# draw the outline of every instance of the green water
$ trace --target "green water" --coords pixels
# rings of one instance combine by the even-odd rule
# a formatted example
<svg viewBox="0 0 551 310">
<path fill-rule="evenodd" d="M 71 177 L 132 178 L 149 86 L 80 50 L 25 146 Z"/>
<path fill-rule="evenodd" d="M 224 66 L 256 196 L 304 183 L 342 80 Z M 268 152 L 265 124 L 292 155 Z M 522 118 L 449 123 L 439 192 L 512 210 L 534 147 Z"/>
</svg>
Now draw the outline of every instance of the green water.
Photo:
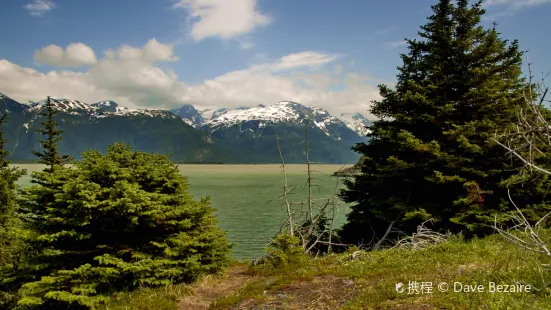
<svg viewBox="0 0 551 310">
<path fill-rule="evenodd" d="M 283 191 L 283 179 L 280 165 L 180 165 L 181 172 L 188 177 L 191 192 L 196 198 L 210 196 L 212 205 L 216 210 L 219 225 L 227 234 L 230 241 L 234 243 L 233 254 L 234 258 L 241 259 L 257 257 L 263 255 L 265 245 L 279 230 L 286 218 L 286 208 L 282 197 Z M 343 165 L 313 165 L 316 188 L 312 191 L 316 197 L 330 196 L 334 193 L 337 179 L 329 176 L 335 171 L 340 169 Z M 307 178 L 307 170 L 306 165 L 287 165 L 287 171 L 289 185 L 296 186 L 295 194 L 291 196 L 291 201 L 303 201 L 307 192 L 305 185 Z M 335 226 L 340 227 L 344 222 L 347 210 L 341 210 L 336 216 Z M 29 172 L 42 169 L 42 165 L 20 164 L 16 166 L 26 168 Z M 27 175 L 18 182 L 23 186 L 28 186 L 31 177 Z"/>
</svg>

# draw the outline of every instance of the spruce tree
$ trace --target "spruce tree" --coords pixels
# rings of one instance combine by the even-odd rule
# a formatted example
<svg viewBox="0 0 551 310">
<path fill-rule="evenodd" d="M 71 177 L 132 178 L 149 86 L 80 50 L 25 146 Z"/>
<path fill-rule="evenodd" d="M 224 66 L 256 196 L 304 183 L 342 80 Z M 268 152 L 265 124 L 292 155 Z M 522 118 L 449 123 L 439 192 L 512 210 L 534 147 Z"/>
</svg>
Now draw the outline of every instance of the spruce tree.
<svg viewBox="0 0 551 310">
<path fill-rule="evenodd" d="M 72 158 L 68 155 L 60 155 L 58 148 L 58 143 L 62 138 L 63 131 L 57 128 L 59 124 L 55 121 L 55 116 L 59 111 L 56 109 L 54 104 L 48 95 L 45 107 L 39 115 L 43 118 L 40 124 L 44 127 L 34 130 L 45 136 L 45 139 L 40 141 L 42 147 L 42 151 L 32 151 L 33 155 L 38 156 L 38 162 L 49 166 L 43 171 L 48 172 L 52 172 L 55 168 L 60 167 L 72 160 Z"/>
<path fill-rule="evenodd" d="M 6 270 L 3 284 L 11 290 L 18 289 L 24 283 L 37 280 L 42 276 L 47 276 L 50 271 L 46 264 L 39 268 L 35 268 L 38 263 L 35 258 L 36 253 L 41 253 L 45 251 L 42 241 L 36 239 L 43 227 L 48 225 L 52 215 L 60 211 L 55 209 L 56 194 L 71 176 L 70 170 L 63 165 L 71 160 L 69 156 L 61 155 L 58 150 L 58 143 L 62 138 L 62 131 L 57 128 L 58 124 L 54 118 L 58 111 L 48 95 L 45 105 L 39 115 L 43 119 L 40 123 L 42 127 L 35 130 L 44 136 L 44 140 L 39 141 L 43 149 L 39 151 L 31 151 L 38 158 L 38 162 L 47 166 L 41 171 L 36 171 L 31 174 L 31 183 L 36 185 L 31 189 L 27 188 L 21 190 L 20 209 L 20 215 L 26 224 L 26 234 L 22 236 L 26 245 L 27 257 L 11 270 Z"/>
<path fill-rule="evenodd" d="M 8 113 L 5 113 L 0 116 L 0 237 L 0 308 L 5 309 L 11 307 L 16 299 L 16 295 L 10 286 L 3 283 L 3 280 L 18 264 L 25 253 L 25 235 L 27 231 L 23 228 L 23 224 L 17 213 L 18 205 L 16 191 L 18 187 L 16 183 L 22 176 L 26 174 L 26 170 L 15 167 L 10 167 L 7 157 L 10 153 L 6 149 L 6 142 L 4 135 L 3 127 L 6 122 Z"/>
<path fill-rule="evenodd" d="M 72 169 L 56 169 L 48 174 L 52 183 L 64 181 L 64 185 L 53 189 L 54 201 L 50 202 L 49 207 L 39 209 L 40 223 L 34 226 L 37 236 L 36 247 L 43 250 L 26 261 L 26 265 L 19 270 L 20 278 L 25 277 L 25 283 L 19 291 L 21 298 L 18 303 L 19 308 L 54 309 L 88 309 L 102 303 L 115 291 L 132 289 L 142 285 L 155 286 L 191 281 L 201 273 L 218 271 L 229 262 L 230 247 L 223 232 L 218 228 L 208 199 L 194 200 L 188 190 L 187 180 L 168 156 L 134 151 L 124 144 L 116 144 L 109 147 L 105 156 L 95 151 L 84 152 L 82 161 L 76 161 Z M 33 206 L 41 199 L 44 190 L 42 185 L 34 185 L 28 191 L 27 200 L 34 201 Z"/>
<path fill-rule="evenodd" d="M 40 191 L 36 190 L 32 199 L 25 198 L 25 205 L 22 211 L 26 219 L 33 222 L 37 226 L 43 224 L 40 220 L 55 201 L 55 194 L 65 183 L 68 180 L 58 177 L 53 179 L 51 175 L 54 171 L 67 169 L 66 164 L 73 160 L 69 155 L 61 155 L 58 149 L 58 144 L 62 139 L 62 135 L 63 131 L 58 128 L 59 124 L 55 119 L 56 114 L 59 113 L 49 95 L 46 102 L 39 115 L 43 120 L 39 123 L 43 126 L 34 130 L 43 136 L 43 140 L 38 140 L 43 150 L 31 152 L 38 158 L 38 162 L 47 166 L 41 171 L 36 171 L 31 174 L 31 183 L 40 185 Z M 25 190 L 22 194 L 27 195 L 30 194 Z"/>
<path fill-rule="evenodd" d="M 26 170 L 15 167 L 10 167 L 7 157 L 10 153 L 6 149 L 6 142 L 3 129 L 7 119 L 7 113 L 0 115 L 0 237 L 0 267 L 14 262 L 20 254 L 18 249 L 21 244 L 20 234 L 21 222 L 17 214 L 18 203 L 17 198 L 16 191 L 18 187 L 16 182 L 24 175 L 26 174 Z"/>
<path fill-rule="evenodd" d="M 484 12 L 479 1 L 470 6 L 467 0 L 460 0 L 454 5 L 451 0 L 442 0 L 432 7 L 433 13 L 419 33 L 420 40 L 407 40 L 409 53 L 401 55 L 403 64 L 399 69 L 395 90 L 380 84 L 381 101 L 373 102 L 371 112 L 381 119 L 372 123 L 368 142 L 356 145 L 353 149 L 365 156 L 362 166 L 362 173 L 346 183 L 347 188 L 341 192 L 342 199 L 353 204 L 348 219 L 340 233 L 346 243 L 366 243 L 374 238 L 381 238 L 389 231 L 387 238 L 393 238 L 396 230 L 410 235 L 422 221 L 434 218 L 435 228 L 455 232 L 463 231 L 467 235 L 491 233 L 495 215 L 499 223 L 508 221 L 503 212 L 513 208 L 507 198 L 507 181 L 517 173 L 515 163 L 507 159 L 504 150 L 489 140 L 495 133 L 503 131 L 516 122 L 519 109 L 523 106 L 523 91 L 529 86 L 521 76 L 522 53 L 517 42 L 501 39 L 495 28 L 486 29 L 479 24 Z M 543 176 L 528 183 L 513 197 L 518 204 L 526 207 L 534 218 L 550 209 L 545 203 L 548 198 L 545 191 L 547 177 Z"/>
</svg>

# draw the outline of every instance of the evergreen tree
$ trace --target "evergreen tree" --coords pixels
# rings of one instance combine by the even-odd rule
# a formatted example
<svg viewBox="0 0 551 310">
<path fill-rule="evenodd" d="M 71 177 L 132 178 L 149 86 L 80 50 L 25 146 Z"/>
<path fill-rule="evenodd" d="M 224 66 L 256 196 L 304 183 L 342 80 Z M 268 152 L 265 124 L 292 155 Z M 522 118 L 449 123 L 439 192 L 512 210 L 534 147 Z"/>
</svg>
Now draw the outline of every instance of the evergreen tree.
<svg viewBox="0 0 551 310">
<path fill-rule="evenodd" d="M 26 262 L 19 272 L 26 282 L 19 291 L 21 298 L 18 303 L 19 308 L 56 309 L 66 308 L 85 309 L 99 304 L 115 291 L 132 289 L 140 285 L 154 286 L 191 281 L 201 273 L 218 271 L 228 263 L 230 246 L 223 233 L 216 225 L 212 207 L 207 199 L 195 200 L 188 191 L 187 178 L 181 175 L 177 166 L 170 162 L 168 155 L 163 155 L 134 152 L 125 144 L 116 144 L 109 147 L 105 156 L 95 151 L 84 152 L 82 161 L 77 161 L 72 169 L 56 169 L 49 173 L 51 182 L 64 181 L 64 185 L 54 189 L 55 201 L 51 202 L 48 208 L 43 208 L 35 202 L 41 199 L 44 190 L 42 185 L 34 185 L 28 191 L 27 200 L 32 201 L 31 210 L 38 207 L 38 215 L 42 218 L 34 227 L 37 234 L 36 247 L 42 250 Z"/>
<path fill-rule="evenodd" d="M 491 137 L 516 122 L 518 110 L 524 105 L 522 94 L 528 85 L 521 75 L 522 54 L 517 41 L 509 42 L 500 38 L 495 28 L 485 29 L 479 23 L 484 12 L 479 1 L 470 6 L 467 0 L 460 0 L 454 5 L 451 0 L 442 0 L 432 7 L 433 14 L 419 32 L 420 40 L 408 40 L 409 53 L 401 55 L 403 64 L 399 69 L 395 90 L 380 84 L 381 101 L 374 102 L 371 112 L 381 119 L 372 123 L 368 142 L 356 145 L 353 149 L 365 156 L 361 174 L 346 182 L 347 187 L 341 194 L 344 200 L 353 204 L 348 220 L 340 233 L 346 243 L 360 243 L 384 236 L 389 226 L 410 235 L 421 222 L 431 218 L 435 220 L 435 228 L 481 235 L 491 232 L 495 214 L 501 223 L 508 221 L 503 212 L 512 208 L 506 193 L 507 181 L 517 173 L 515 163 L 507 159 L 502 148 L 489 141 Z M 526 206 L 535 218 L 550 209 L 545 203 L 547 198 L 546 191 L 547 177 L 543 176 L 524 185 L 514 198 L 521 206 Z"/>
<path fill-rule="evenodd" d="M 55 107 L 49 96 L 48 95 L 45 107 L 40 114 L 43 118 L 43 120 L 40 124 L 44 126 L 35 130 L 45 136 L 45 139 L 40 141 L 43 151 L 32 151 L 33 155 L 38 157 L 38 162 L 49 166 L 43 171 L 52 172 L 55 168 L 63 166 L 66 163 L 70 162 L 73 159 L 68 155 L 61 155 L 58 150 L 58 143 L 62 138 L 63 131 L 58 129 L 58 124 L 55 120 L 55 116 L 58 112 Z"/>
<path fill-rule="evenodd" d="M 32 151 L 32 154 L 38 158 L 38 162 L 47 166 L 41 171 L 36 171 L 32 173 L 31 183 L 40 185 L 39 190 L 35 190 L 33 199 L 25 199 L 25 205 L 21 212 L 28 221 L 34 222 L 34 225 L 42 225 L 41 220 L 55 201 L 55 193 L 58 192 L 68 179 L 64 179 L 58 176 L 62 174 L 61 171 L 55 179 L 52 175 L 53 171 L 67 169 L 64 165 L 72 160 L 71 156 L 59 154 L 58 144 L 62 139 L 62 135 L 63 131 L 57 128 L 59 124 L 55 119 L 55 115 L 59 112 L 56 108 L 49 95 L 45 105 L 39 115 L 43 118 L 40 124 L 43 126 L 34 130 L 43 135 L 45 139 L 39 141 L 42 147 L 42 151 Z M 23 191 L 23 195 L 28 195 L 28 191 Z M 68 173 L 65 177 L 70 177 Z"/>
<path fill-rule="evenodd" d="M 4 136 L 3 127 L 6 122 L 7 117 L 7 113 L 0 116 L 0 237 L 0 267 L 14 262 L 19 254 L 17 249 L 21 242 L 20 235 L 21 222 L 17 214 L 17 197 L 16 193 L 17 187 L 16 183 L 22 176 L 26 174 L 26 170 L 15 167 L 10 167 L 7 158 L 9 152 L 5 149 L 6 143 Z"/>
<path fill-rule="evenodd" d="M 10 167 L 7 158 L 9 154 L 5 147 L 6 143 L 4 136 L 3 127 L 7 119 L 7 113 L 0 116 L 0 237 L 0 309 L 8 308 L 14 301 L 16 296 L 9 286 L 2 284 L 4 276 L 18 264 L 25 251 L 25 245 L 24 238 L 26 231 L 23 229 L 22 222 L 17 214 L 17 197 L 16 192 L 18 179 L 27 173 L 25 170 L 15 167 Z"/>
</svg>

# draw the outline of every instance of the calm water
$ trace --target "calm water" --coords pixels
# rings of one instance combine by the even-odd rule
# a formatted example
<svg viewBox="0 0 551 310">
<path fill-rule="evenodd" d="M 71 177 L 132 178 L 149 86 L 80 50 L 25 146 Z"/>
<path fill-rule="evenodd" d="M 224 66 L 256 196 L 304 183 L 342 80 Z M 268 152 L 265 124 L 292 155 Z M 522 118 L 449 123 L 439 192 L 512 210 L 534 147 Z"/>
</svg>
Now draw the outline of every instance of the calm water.
<svg viewBox="0 0 551 310">
<path fill-rule="evenodd" d="M 286 210 L 283 199 L 283 179 L 280 165 L 180 165 L 181 173 L 188 177 L 191 192 L 196 198 L 210 196 L 212 204 L 215 209 L 220 227 L 227 232 L 228 237 L 235 245 L 233 249 L 233 256 L 238 259 L 251 258 L 263 255 L 265 245 L 279 230 L 286 218 Z M 337 179 L 329 176 L 335 171 L 340 169 L 343 165 L 314 165 L 316 183 L 320 187 L 314 189 L 314 194 L 318 197 L 330 196 L 335 190 Z M 291 197 L 293 201 L 304 201 L 306 190 L 305 185 L 307 180 L 306 165 L 287 165 L 287 172 L 290 186 L 296 186 L 295 194 Z M 335 227 L 343 224 L 347 210 L 342 210 L 336 216 Z M 43 169 L 41 165 L 22 165 L 16 165 L 31 171 Z M 19 183 L 23 186 L 29 185 L 30 175 L 21 178 Z"/>
</svg>

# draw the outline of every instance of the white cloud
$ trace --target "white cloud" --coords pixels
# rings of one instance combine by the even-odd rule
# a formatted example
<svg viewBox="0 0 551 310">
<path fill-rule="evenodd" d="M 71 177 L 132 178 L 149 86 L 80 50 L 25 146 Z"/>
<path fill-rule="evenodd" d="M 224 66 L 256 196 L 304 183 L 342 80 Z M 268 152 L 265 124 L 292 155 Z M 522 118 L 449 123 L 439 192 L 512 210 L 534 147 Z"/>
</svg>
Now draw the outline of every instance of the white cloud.
<svg viewBox="0 0 551 310">
<path fill-rule="evenodd" d="M 334 114 L 359 112 L 367 114 L 371 100 L 379 98 L 378 89 L 370 83 L 371 79 L 366 76 L 341 70 L 340 74 L 335 74 L 335 70 L 338 66 L 329 67 L 339 56 L 308 51 L 287 55 L 271 61 L 265 54 L 258 58 L 261 62 L 244 69 L 230 72 L 191 86 L 169 69 L 161 69 L 155 62 L 170 62 L 178 60 L 172 53 L 172 46 L 160 43 L 153 39 L 141 48 L 124 45 L 118 48 L 105 51 L 105 56 L 90 67 L 86 72 L 62 71 L 39 72 L 33 69 L 21 67 L 6 60 L 0 60 L 0 83 L 2 92 L 22 102 L 29 100 L 41 100 L 47 95 L 81 100 L 89 103 L 110 99 L 131 107 L 173 108 L 190 102 L 200 109 L 228 107 L 253 106 L 260 104 L 270 104 L 285 100 L 292 100 L 303 104 L 324 108 Z"/>
<path fill-rule="evenodd" d="M 146 62 L 165 61 L 179 61 L 178 57 L 173 55 L 173 44 L 164 44 L 160 43 L 155 39 L 151 39 L 142 48 L 138 48 L 127 45 L 122 45 L 117 51 L 111 50 L 104 51 L 104 53 L 108 59 L 113 59 L 117 58 L 124 61 L 142 61 Z"/>
<path fill-rule="evenodd" d="M 33 16 L 40 16 L 47 12 L 52 10 L 55 8 L 55 4 L 52 2 L 48 0 L 33 0 L 33 1 L 25 5 L 24 8 L 29 11 L 29 14 Z"/>
<path fill-rule="evenodd" d="M 490 21 L 502 16 L 511 16 L 516 12 L 522 9 L 536 6 L 551 3 L 551 0 L 487 0 L 483 2 L 483 7 L 487 9 L 497 8 L 501 11 L 493 13 L 484 16 L 482 20 Z"/>
<path fill-rule="evenodd" d="M 407 45 L 407 41 L 403 40 L 402 41 L 386 42 L 384 45 L 389 48 L 396 48 L 398 47 Z"/>
<path fill-rule="evenodd" d="M 34 57 L 35 61 L 56 66 L 67 67 L 78 67 L 86 65 L 91 65 L 97 62 L 97 60 L 94 52 L 91 48 L 84 44 L 79 42 L 80 43 L 73 43 L 68 45 L 65 50 L 61 47 L 56 45 L 50 45 L 40 50 L 34 52 Z"/>
<path fill-rule="evenodd" d="M 257 10 L 257 0 L 178 0 L 174 7 L 177 8 L 183 8 L 187 10 L 192 24 L 190 35 L 197 41 L 210 37 L 218 37 L 224 39 L 235 38 L 245 34 L 249 33 L 258 27 L 268 25 L 273 19 L 269 16 Z"/>
<path fill-rule="evenodd" d="M 197 103 L 204 108 L 252 106 L 260 104 L 269 104 L 285 100 L 291 100 L 304 104 L 323 108 L 335 114 L 360 112 L 366 115 L 371 104 L 371 100 L 379 98 L 378 88 L 370 84 L 371 78 L 358 74 L 348 73 L 338 76 L 334 74 L 329 70 L 323 70 L 323 66 L 337 59 L 337 55 L 322 54 L 311 51 L 306 51 L 285 56 L 275 61 L 254 65 L 247 69 L 230 72 L 197 85 L 190 86 L 180 97 L 182 102 L 188 102 Z M 330 90 L 332 86 L 338 86 L 343 90 L 335 91 Z M 316 68 L 315 72 L 306 69 Z"/>
<path fill-rule="evenodd" d="M 259 104 L 269 104 L 285 100 L 295 101 L 307 105 L 323 108 L 335 114 L 360 112 L 366 115 L 371 104 L 371 100 L 379 98 L 378 89 L 374 86 L 367 84 L 368 78 L 360 79 L 352 74 L 347 74 L 341 79 L 336 78 L 328 72 L 315 73 L 293 72 L 288 75 L 281 76 L 272 74 L 268 71 L 242 70 L 232 72 L 189 88 L 181 98 L 183 102 L 194 102 L 205 108 L 252 106 Z M 346 84 L 344 89 L 339 91 L 331 91 L 327 88 L 340 83 Z"/>
<path fill-rule="evenodd" d="M 171 62 L 179 59 L 173 55 L 172 45 L 160 43 L 152 38 L 141 48 L 123 45 L 116 50 L 106 50 L 104 58 L 94 62 L 86 72 L 82 73 L 71 71 L 51 71 L 47 73 L 42 73 L 33 69 L 21 67 L 6 60 L 0 60 L 0 84 L 3 92 L 17 100 L 24 102 L 31 100 L 40 100 L 49 95 L 56 97 L 72 98 L 91 103 L 105 99 L 111 99 L 130 107 L 141 106 L 156 106 L 161 108 L 177 103 L 173 97 L 181 89 L 185 88 L 185 84 L 178 82 L 178 78 L 171 70 L 163 70 L 154 64 L 158 62 Z M 41 56 L 49 56 L 51 60 L 65 59 L 67 53 L 59 47 L 50 46 L 42 50 Z"/>
<path fill-rule="evenodd" d="M 58 97 L 75 98 L 83 98 L 80 100 L 90 100 L 97 96 L 108 95 L 97 88 L 87 80 L 88 74 L 69 71 L 53 71 L 46 73 L 41 73 L 33 69 L 22 67 L 3 59 L 0 62 L 0 83 L 2 86 L 2 92 L 16 100 L 23 102 L 41 100 L 50 95 Z"/>
<path fill-rule="evenodd" d="M 484 7 L 500 6 L 504 6 L 510 9 L 516 10 L 517 9 L 522 9 L 520 8 L 535 6 L 547 3 L 551 3 L 551 0 L 486 0 L 483 4 Z"/>
<path fill-rule="evenodd" d="M 279 59 L 272 67 L 275 70 L 282 70 L 295 68 L 300 67 L 314 67 L 328 63 L 333 61 L 337 59 L 340 55 L 332 54 L 323 54 L 315 52 L 309 51 L 302 52 L 285 56 Z"/>
</svg>

